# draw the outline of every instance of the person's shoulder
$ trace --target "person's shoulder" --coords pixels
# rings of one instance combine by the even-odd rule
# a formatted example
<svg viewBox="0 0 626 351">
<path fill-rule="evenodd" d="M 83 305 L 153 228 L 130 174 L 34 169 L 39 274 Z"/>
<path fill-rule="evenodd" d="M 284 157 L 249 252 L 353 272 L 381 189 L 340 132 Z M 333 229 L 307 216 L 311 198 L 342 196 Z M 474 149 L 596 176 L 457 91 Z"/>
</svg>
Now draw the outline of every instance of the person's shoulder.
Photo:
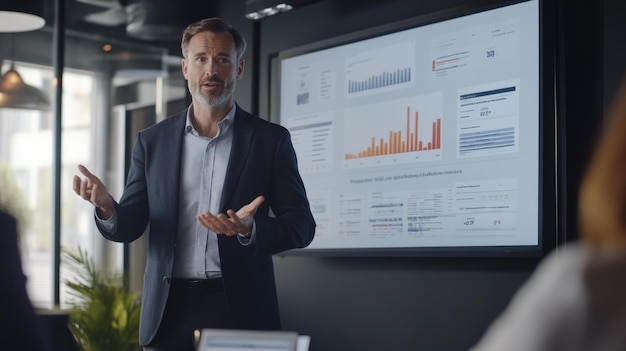
<svg viewBox="0 0 626 351">
<path fill-rule="evenodd" d="M 244 123 L 249 123 L 255 126 L 255 128 L 261 128 L 280 133 L 283 133 L 288 131 L 285 127 L 281 125 L 267 120 L 257 115 L 251 113 L 239 107 L 238 106 L 235 118 L 239 120 Z"/>
<path fill-rule="evenodd" d="M 14 216 L 6 212 L 0 210 L 0 227 L 5 228 L 11 227 L 15 227 L 16 225 L 16 220 Z"/>
<path fill-rule="evenodd" d="M 187 110 L 185 110 L 170 116 L 165 119 L 145 128 L 139 132 L 145 135 L 158 134 L 164 132 L 171 133 L 173 128 L 180 124 L 182 132 L 186 118 Z"/>
<path fill-rule="evenodd" d="M 0 210 L 0 250 L 3 261 L 8 258 L 4 256 L 16 254 L 19 255 L 17 248 L 18 246 L 18 240 L 17 221 L 15 217 L 9 213 Z"/>
</svg>

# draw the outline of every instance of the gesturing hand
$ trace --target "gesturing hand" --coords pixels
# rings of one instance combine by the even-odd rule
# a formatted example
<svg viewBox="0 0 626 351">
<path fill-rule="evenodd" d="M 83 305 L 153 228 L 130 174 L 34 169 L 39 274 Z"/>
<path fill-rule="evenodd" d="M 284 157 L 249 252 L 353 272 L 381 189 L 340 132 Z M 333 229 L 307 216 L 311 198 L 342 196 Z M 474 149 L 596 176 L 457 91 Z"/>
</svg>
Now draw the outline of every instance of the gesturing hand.
<svg viewBox="0 0 626 351">
<path fill-rule="evenodd" d="M 230 236 L 238 234 L 247 234 L 251 232 L 252 228 L 253 217 L 259 207 L 264 201 L 264 196 L 259 196 L 248 204 L 242 207 L 236 212 L 231 209 L 227 210 L 226 214 L 221 213 L 216 215 L 214 215 L 208 212 L 197 216 L 198 221 L 206 228 L 216 233 Z"/>
<path fill-rule="evenodd" d="M 108 219 L 113 215 L 114 209 L 113 201 L 104 185 L 99 178 L 94 175 L 83 165 L 78 165 L 79 171 L 84 175 L 85 179 L 81 179 L 77 174 L 73 178 L 73 188 L 74 192 L 85 200 L 90 202 L 99 210 L 98 214 L 104 219 Z"/>
</svg>

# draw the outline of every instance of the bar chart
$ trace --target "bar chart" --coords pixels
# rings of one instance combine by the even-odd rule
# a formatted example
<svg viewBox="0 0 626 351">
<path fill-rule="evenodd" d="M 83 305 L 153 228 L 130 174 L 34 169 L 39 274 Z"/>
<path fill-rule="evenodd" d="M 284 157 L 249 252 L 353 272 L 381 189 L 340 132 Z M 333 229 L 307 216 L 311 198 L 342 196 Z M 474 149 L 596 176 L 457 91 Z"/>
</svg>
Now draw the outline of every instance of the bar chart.
<svg viewBox="0 0 626 351">
<path fill-rule="evenodd" d="M 344 167 L 352 167 L 406 163 L 418 161 L 429 161 L 441 159 L 442 139 L 442 122 L 440 100 L 440 93 L 422 96 L 367 106 L 357 109 L 346 111 L 344 135 L 345 142 Z"/>
<path fill-rule="evenodd" d="M 377 89 L 388 86 L 406 83 L 411 81 L 411 67 L 406 67 L 389 72 L 383 72 L 380 74 L 370 76 L 366 79 L 357 81 L 353 80 L 348 80 L 347 84 L 348 88 L 348 94 L 351 94 L 368 90 Z"/>
<path fill-rule="evenodd" d="M 431 141 L 426 142 L 419 139 L 418 134 L 419 117 L 418 112 L 414 112 L 414 122 L 411 126 L 411 107 L 407 105 L 406 129 L 404 135 L 402 130 L 393 131 L 389 131 L 389 135 L 387 139 L 381 138 L 377 140 L 375 136 L 371 137 L 371 144 L 362 151 L 356 154 L 348 153 L 345 155 L 345 159 L 349 159 L 378 156 L 429 150 L 441 149 L 440 141 L 441 137 L 441 118 L 437 118 L 431 125 L 432 137 Z"/>
<path fill-rule="evenodd" d="M 404 89 L 415 85 L 415 42 L 402 42 L 373 50 L 356 52 L 347 56 L 345 60 L 345 89 L 346 97 L 351 98 L 394 90 Z"/>
</svg>

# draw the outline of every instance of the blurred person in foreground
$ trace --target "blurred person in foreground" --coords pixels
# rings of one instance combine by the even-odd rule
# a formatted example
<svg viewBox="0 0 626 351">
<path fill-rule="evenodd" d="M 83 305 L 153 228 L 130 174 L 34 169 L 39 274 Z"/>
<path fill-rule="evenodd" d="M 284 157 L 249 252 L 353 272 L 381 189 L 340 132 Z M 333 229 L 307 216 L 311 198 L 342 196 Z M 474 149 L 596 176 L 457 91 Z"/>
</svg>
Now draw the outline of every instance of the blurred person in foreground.
<svg viewBox="0 0 626 351">
<path fill-rule="evenodd" d="M 272 255 L 289 249 L 306 247 L 313 240 L 315 226 L 289 133 L 284 127 L 266 121 L 243 110 L 234 100 L 235 83 L 243 76 L 246 41 L 237 30 L 220 18 L 210 18 L 188 25 L 182 36 L 182 70 L 193 102 L 187 109 L 139 133 L 134 147 L 126 187 L 118 203 L 113 199 L 102 182 L 81 164 L 79 169 L 84 178 L 74 177 L 73 190 L 95 206 L 96 223 L 104 238 L 119 242 L 134 242 L 149 226 L 148 255 L 144 279 L 139 343 L 148 351 L 190 351 L 194 349 L 194 330 L 205 328 L 273 330 L 281 328 L 272 259 Z"/>
<path fill-rule="evenodd" d="M 18 242 L 18 234 L 16 218 L 6 212 L 0 211 L 0 272 L 4 282 L 3 286 L 0 290 L 0 325 L 3 326 L 0 333 L 0 348 L 4 350 L 11 346 L 11 350 L 36 351 L 50 351 L 54 349 L 51 343 L 52 339 L 49 331 L 35 310 L 32 304 L 26 289 L 27 278 L 23 272 L 20 252 Z"/>
<path fill-rule="evenodd" d="M 580 230 L 580 240 L 557 249 L 544 260 L 530 278 L 515 295 L 507 309 L 496 320 L 472 351 L 515 351 L 519 350 L 540 351 L 626 351 L 626 79 L 617 94 L 605 121 L 606 125 L 580 187 L 578 219 Z"/>
</svg>

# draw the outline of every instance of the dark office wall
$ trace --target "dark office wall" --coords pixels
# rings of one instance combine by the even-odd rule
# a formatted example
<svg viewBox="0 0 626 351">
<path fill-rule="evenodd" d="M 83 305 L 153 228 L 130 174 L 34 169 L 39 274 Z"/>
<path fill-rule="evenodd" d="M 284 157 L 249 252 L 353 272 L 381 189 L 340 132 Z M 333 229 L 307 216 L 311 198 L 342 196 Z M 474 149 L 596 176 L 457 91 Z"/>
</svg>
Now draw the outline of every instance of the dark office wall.
<svg viewBox="0 0 626 351">
<path fill-rule="evenodd" d="M 312 335 L 311 351 L 356 350 L 466 350 L 477 341 L 488 326 L 505 307 L 517 289 L 527 280 L 539 259 L 416 258 L 278 256 L 274 259 L 284 328 Z M 604 83 L 604 77 L 616 73 L 604 71 L 604 57 L 621 38 L 618 34 L 604 35 L 603 11 L 617 19 L 618 14 L 604 8 L 623 6 L 616 1 L 597 2 L 594 8 L 582 0 L 554 0 L 559 12 L 552 20 L 559 29 L 559 35 L 554 48 L 557 52 L 557 76 L 559 84 L 555 93 L 559 102 L 559 185 L 561 192 L 558 216 L 560 237 L 563 242 L 576 239 L 576 189 L 601 117 L 607 87 L 614 90 L 616 82 Z M 238 100 L 247 107 L 258 106 L 258 113 L 266 119 L 270 114 L 270 61 L 279 51 L 467 3 L 460 0 L 442 0 L 434 2 L 420 2 L 397 0 L 322 0 L 287 13 L 265 19 L 255 24 L 237 20 L 253 38 L 248 56 L 247 80 L 240 85 Z M 624 64 L 616 59 L 609 61 L 612 71 L 623 70 Z M 622 20 L 612 20 L 610 31 L 624 27 Z M 238 19 L 241 13 L 225 11 L 224 16 Z M 611 41 L 611 49 L 602 43 Z"/>
<path fill-rule="evenodd" d="M 626 73 L 626 45 L 624 45 L 626 38 L 626 2 L 621 0 L 608 0 L 605 5 L 604 12 L 603 59 L 604 57 L 604 101 L 605 107 L 609 105 L 613 96 Z"/>
</svg>

